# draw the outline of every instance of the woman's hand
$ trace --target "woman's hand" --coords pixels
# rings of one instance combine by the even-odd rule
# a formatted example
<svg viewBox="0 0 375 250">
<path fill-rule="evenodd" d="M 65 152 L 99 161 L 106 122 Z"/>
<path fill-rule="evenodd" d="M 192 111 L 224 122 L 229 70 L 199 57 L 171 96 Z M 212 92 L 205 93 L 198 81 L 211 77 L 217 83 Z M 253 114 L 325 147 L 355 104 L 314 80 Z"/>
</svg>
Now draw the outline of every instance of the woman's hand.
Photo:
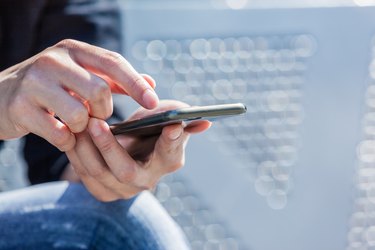
<svg viewBox="0 0 375 250">
<path fill-rule="evenodd" d="M 155 108 L 159 100 L 153 89 L 155 84 L 151 77 L 139 75 L 130 64 L 120 54 L 74 40 L 64 40 L 29 59 L 14 66 L 0 73 L 0 139 L 9 139 L 23 136 L 31 132 L 42 137 L 63 151 L 72 149 L 76 141 L 74 134 L 86 130 L 90 116 L 103 120 L 109 117 L 112 113 L 113 106 L 111 93 L 128 94 L 140 104 L 146 108 Z"/>
<path fill-rule="evenodd" d="M 153 188 L 161 177 L 180 168 L 184 163 L 184 157 L 185 147 L 189 137 L 190 133 L 197 133 L 205 131 L 210 127 L 211 123 L 207 121 L 201 121 L 196 123 L 192 126 L 184 128 L 184 124 L 178 124 L 170 125 L 164 128 L 160 136 L 156 136 L 145 139 L 141 139 L 122 135 L 116 137 L 112 135 L 108 125 L 103 120 L 92 118 L 89 122 L 88 130 L 77 135 L 77 143 L 73 150 L 68 151 L 67 154 L 75 171 L 91 193 L 100 200 L 105 201 L 110 201 L 122 198 L 130 198 L 143 190 Z M 163 111 L 187 106 L 186 104 L 175 101 L 162 101 L 157 109 L 151 110 L 139 109 L 130 119 L 138 118 Z"/>
</svg>

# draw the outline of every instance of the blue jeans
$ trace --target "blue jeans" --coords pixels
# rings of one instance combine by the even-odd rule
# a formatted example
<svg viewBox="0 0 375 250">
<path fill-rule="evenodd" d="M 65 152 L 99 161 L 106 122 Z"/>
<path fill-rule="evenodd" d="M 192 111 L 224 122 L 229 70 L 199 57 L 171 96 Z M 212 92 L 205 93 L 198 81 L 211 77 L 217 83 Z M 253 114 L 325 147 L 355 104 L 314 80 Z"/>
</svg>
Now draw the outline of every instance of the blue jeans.
<svg viewBox="0 0 375 250">
<path fill-rule="evenodd" d="M 189 249 L 186 239 L 181 230 L 152 195 L 148 192 L 144 192 L 132 199 L 105 203 L 97 201 L 81 184 L 70 184 L 65 181 L 34 186 L 23 189 L 0 194 L 0 249 L 36 249 L 40 250 L 49 249 L 58 249 L 62 250 L 75 249 L 98 249 L 102 250 L 131 249 L 151 249 L 155 250 L 164 249 L 178 250 Z"/>
</svg>

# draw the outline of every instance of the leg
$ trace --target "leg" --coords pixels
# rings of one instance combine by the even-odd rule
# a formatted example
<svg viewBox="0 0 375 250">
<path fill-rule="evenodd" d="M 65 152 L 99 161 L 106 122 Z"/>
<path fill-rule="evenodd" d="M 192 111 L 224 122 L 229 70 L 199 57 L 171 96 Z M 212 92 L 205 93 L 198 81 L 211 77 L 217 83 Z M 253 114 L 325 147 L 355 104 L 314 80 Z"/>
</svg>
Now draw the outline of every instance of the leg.
<svg viewBox="0 0 375 250">
<path fill-rule="evenodd" d="M 100 202 L 91 196 L 81 184 L 70 184 L 66 182 L 58 182 L 34 186 L 26 189 L 0 194 L 0 249 L 36 249 L 40 250 L 47 249 L 99 249 L 103 250 L 110 249 L 114 250 L 119 249 L 189 249 L 185 238 L 180 229 L 156 200 L 149 192 L 144 192 L 132 199 L 106 203 Z"/>
</svg>

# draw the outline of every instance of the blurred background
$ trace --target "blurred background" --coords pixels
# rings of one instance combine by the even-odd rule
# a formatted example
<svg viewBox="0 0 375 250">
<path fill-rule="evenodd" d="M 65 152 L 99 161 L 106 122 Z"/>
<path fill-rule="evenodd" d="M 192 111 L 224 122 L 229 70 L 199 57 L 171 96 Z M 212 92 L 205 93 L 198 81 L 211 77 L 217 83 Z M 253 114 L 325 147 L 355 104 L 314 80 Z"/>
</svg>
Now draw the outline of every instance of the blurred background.
<svg viewBox="0 0 375 250">
<path fill-rule="evenodd" d="M 173 98 L 195 105 L 243 102 L 248 106 L 247 115 L 216 121 L 210 131 L 202 135 L 192 137 L 187 149 L 186 165 L 183 169 L 164 178 L 155 190 L 155 195 L 184 230 L 194 249 L 217 250 L 253 249 L 258 250 L 334 250 L 375 249 L 375 30 L 375 1 L 369 0 L 173 0 L 123 0 L 124 54 L 137 70 L 151 75 L 157 80 L 157 91 L 161 98 Z M 8 190 L 25 186 L 23 162 L 15 158 L 21 141 L 9 141 L 0 155 L 0 190 Z M 126 115 L 136 108 L 136 103 L 120 98 Z"/>
</svg>

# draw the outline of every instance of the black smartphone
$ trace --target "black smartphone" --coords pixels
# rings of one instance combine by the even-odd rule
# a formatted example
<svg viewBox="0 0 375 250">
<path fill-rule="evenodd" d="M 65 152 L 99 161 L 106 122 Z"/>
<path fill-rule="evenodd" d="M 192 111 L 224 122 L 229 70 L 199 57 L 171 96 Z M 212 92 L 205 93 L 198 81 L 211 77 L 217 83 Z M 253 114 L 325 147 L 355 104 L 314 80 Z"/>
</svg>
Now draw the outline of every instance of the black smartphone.
<svg viewBox="0 0 375 250">
<path fill-rule="evenodd" d="M 184 122 L 189 123 L 199 120 L 214 120 L 220 117 L 232 116 L 242 114 L 246 112 L 246 106 L 241 103 L 237 103 L 233 104 L 227 104 L 203 106 L 199 106 L 189 107 L 166 111 L 138 119 L 114 124 L 110 126 L 111 130 L 114 135 L 118 135 L 123 134 L 140 137 L 157 135 L 161 133 L 162 129 L 167 125 Z"/>
</svg>

